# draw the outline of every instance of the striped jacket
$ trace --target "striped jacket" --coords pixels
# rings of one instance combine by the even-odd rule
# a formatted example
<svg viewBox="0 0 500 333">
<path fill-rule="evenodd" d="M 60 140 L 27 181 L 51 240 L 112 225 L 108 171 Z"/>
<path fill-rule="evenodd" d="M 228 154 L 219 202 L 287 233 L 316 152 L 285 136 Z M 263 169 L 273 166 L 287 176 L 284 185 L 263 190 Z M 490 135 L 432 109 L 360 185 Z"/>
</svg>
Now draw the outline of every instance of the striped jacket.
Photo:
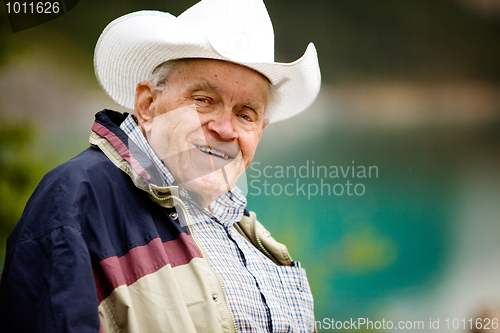
<svg viewBox="0 0 500 333">
<path fill-rule="evenodd" d="M 190 219 L 178 196 L 176 187 L 157 187 L 150 182 L 155 169 L 138 152 L 131 150 L 126 135 L 118 127 L 127 115 L 105 110 L 97 114 L 90 138 L 92 146 L 71 160 L 54 169 L 45 176 L 29 200 L 21 219 L 8 240 L 5 264 L 0 283 L 0 327 L 2 332 L 179 332 L 233 332 L 237 330 L 230 310 L 225 300 L 223 287 L 210 267 L 189 227 L 179 223 L 179 218 Z M 279 264 L 291 265 L 292 261 L 284 245 L 277 243 L 255 219 L 255 214 L 246 211 L 237 229 L 266 255 Z"/>
</svg>

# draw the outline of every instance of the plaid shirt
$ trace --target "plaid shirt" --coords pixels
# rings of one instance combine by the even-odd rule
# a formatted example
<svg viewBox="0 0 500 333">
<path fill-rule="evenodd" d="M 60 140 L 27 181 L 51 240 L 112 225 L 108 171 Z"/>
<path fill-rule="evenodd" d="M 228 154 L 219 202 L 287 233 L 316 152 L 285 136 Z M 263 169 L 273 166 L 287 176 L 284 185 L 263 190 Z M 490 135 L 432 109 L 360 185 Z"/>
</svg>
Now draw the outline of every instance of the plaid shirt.
<svg viewBox="0 0 500 333">
<path fill-rule="evenodd" d="M 193 219 L 192 229 L 198 240 L 204 248 L 208 262 L 224 283 L 226 301 L 232 311 L 239 332 L 310 332 L 314 330 L 313 301 L 304 268 L 291 266 L 277 266 L 250 243 L 235 229 L 234 224 L 242 219 L 247 202 L 242 192 L 235 186 L 231 191 L 219 197 L 209 205 L 212 213 L 198 206 L 191 201 L 187 192 L 180 188 L 179 192 L 185 199 L 189 211 Z M 162 176 L 162 186 L 169 186 L 175 183 L 173 175 L 158 157 L 143 135 L 133 116 L 129 115 L 120 127 L 129 137 L 153 162 Z"/>
</svg>

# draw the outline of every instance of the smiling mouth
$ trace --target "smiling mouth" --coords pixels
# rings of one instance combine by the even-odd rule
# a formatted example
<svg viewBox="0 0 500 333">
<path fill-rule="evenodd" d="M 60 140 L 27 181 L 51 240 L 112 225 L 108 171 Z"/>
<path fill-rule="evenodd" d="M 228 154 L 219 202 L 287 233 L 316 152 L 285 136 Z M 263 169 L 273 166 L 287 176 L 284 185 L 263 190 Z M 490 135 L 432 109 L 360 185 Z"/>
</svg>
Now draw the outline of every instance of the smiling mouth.
<svg viewBox="0 0 500 333">
<path fill-rule="evenodd" d="M 230 156 L 223 152 L 217 150 L 213 148 L 211 148 L 207 146 L 201 146 L 195 145 L 201 152 L 217 157 L 227 160 L 229 159 L 233 159 L 234 158 Z"/>
</svg>

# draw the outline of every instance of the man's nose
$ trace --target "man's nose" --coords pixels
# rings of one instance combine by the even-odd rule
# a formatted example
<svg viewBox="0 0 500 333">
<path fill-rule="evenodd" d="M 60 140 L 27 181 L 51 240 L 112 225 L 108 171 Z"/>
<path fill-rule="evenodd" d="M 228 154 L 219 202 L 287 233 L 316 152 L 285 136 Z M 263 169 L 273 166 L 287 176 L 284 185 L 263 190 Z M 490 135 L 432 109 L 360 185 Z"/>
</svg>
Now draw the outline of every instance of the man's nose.
<svg viewBox="0 0 500 333">
<path fill-rule="evenodd" d="M 233 122 L 234 121 L 233 117 L 232 110 L 228 108 L 220 108 L 219 112 L 215 112 L 212 119 L 209 122 L 207 126 L 208 130 L 216 133 L 221 139 L 225 141 L 229 141 L 233 140 L 237 138 L 237 133 L 235 130 Z"/>
</svg>

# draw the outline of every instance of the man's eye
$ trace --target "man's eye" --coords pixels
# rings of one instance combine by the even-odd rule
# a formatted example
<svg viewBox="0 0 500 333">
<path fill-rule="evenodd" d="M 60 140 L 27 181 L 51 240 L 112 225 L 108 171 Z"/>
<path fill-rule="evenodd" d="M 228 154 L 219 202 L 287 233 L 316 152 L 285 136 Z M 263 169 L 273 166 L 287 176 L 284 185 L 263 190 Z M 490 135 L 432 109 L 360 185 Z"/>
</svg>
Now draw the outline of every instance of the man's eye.
<svg viewBox="0 0 500 333">
<path fill-rule="evenodd" d="M 202 103 L 208 103 L 209 101 L 208 99 L 204 98 L 196 98 L 196 101 L 198 101 Z"/>
<path fill-rule="evenodd" d="M 241 114 L 240 117 L 248 121 L 251 121 L 251 118 L 248 116 L 244 114 Z"/>
</svg>

